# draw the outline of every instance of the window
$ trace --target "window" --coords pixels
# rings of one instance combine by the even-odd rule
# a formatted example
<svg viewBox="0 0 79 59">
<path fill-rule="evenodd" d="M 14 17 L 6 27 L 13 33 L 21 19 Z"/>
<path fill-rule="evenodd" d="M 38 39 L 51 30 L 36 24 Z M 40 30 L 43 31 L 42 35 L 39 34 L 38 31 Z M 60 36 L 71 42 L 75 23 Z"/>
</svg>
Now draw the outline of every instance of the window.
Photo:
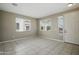
<svg viewBox="0 0 79 59">
<path fill-rule="evenodd" d="M 41 30 L 45 29 L 43 28 L 45 27 L 41 26 Z"/>
<path fill-rule="evenodd" d="M 30 31 L 31 29 L 31 20 L 29 20 L 21 18 L 16 18 L 16 30 L 17 32 L 26 31 Z"/>
<path fill-rule="evenodd" d="M 47 31 L 51 30 L 51 21 L 49 20 L 40 20 L 40 30 L 43 31 Z"/>
<path fill-rule="evenodd" d="M 26 30 L 29 30 L 29 26 L 26 26 Z"/>
<path fill-rule="evenodd" d="M 19 30 L 19 23 L 16 23 L 16 29 Z"/>
<path fill-rule="evenodd" d="M 51 27 L 49 26 L 47 26 L 47 31 L 51 29 Z"/>
<path fill-rule="evenodd" d="M 59 16 L 58 19 L 58 23 L 59 33 L 63 33 L 64 21 L 64 17 L 63 16 Z"/>
</svg>

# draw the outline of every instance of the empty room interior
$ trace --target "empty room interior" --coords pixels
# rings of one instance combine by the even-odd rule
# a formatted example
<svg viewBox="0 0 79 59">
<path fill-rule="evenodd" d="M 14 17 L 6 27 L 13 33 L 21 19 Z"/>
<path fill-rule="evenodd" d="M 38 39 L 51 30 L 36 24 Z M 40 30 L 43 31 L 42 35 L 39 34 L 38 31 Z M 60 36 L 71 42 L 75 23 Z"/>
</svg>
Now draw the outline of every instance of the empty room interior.
<svg viewBox="0 0 79 59">
<path fill-rule="evenodd" d="M 0 3 L 0 55 L 79 55 L 79 4 L 77 3 Z"/>
</svg>

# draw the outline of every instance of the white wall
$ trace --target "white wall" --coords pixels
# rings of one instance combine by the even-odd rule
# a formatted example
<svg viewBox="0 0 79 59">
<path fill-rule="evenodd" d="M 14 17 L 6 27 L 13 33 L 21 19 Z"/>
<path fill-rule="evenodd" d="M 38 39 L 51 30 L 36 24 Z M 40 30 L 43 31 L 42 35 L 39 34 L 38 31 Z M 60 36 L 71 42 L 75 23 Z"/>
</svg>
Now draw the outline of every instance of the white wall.
<svg viewBox="0 0 79 59">
<path fill-rule="evenodd" d="M 65 42 L 71 42 L 69 43 L 79 44 L 79 11 L 73 11 L 75 12 L 71 12 L 64 14 L 65 20 L 64 21 L 65 29 L 64 38 Z"/>
</svg>

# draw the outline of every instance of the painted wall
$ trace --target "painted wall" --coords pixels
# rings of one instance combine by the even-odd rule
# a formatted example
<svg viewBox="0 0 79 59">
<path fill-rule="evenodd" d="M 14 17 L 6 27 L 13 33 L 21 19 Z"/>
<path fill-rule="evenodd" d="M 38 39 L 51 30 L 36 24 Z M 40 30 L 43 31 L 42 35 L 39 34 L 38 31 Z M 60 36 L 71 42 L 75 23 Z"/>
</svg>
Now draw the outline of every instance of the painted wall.
<svg viewBox="0 0 79 59">
<path fill-rule="evenodd" d="M 64 38 L 65 42 L 75 43 L 73 44 L 79 44 L 79 11 L 77 10 L 78 11 L 71 12 L 64 14 L 65 19 L 64 24 L 65 22 L 65 31 L 64 36 L 65 40 Z"/>
<path fill-rule="evenodd" d="M 0 42 L 1 40 L 1 11 L 0 13 Z"/>
<path fill-rule="evenodd" d="M 52 23 L 52 27 L 51 31 L 40 31 L 40 26 L 39 28 L 39 32 L 40 36 L 44 37 L 44 38 L 48 37 L 47 38 L 55 39 L 59 39 L 58 40 L 62 38 L 63 38 L 63 36 L 59 36 L 58 33 L 57 21 L 57 17 L 60 16 L 64 16 L 64 29 L 65 29 L 64 33 L 65 31 L 64 36 L 64 41 L 67 42 L 77 44 L 79 44 L 79 8 L 74 10 L 73 10 L 65 12 L 64 12 L 57 14 L 45 17 L 46 18 L 42 18 L 38 21 L 43 20 L 50 19 Z"/>
<path fill-rule="evenodd" d="M 36 26 L 37 26 L 36 23 L 36 19 L 34 19 L 30 17 L 20 15 L 12 13 L 1 11 L 2 15 L 2 19 L 1 18 L 0 20 L 2 20 L 1 22 L 2 24 L 2 29 L 1 27 L 2 31 L 0 32 L 2 32 L 1 36 L 2 34 L 2 38 L 1 41 L 14 40 L 12 39 L 23 38 L 29 36 L 35 36 L 36 34 L 37 29 Z M 32 30 L 30 31 L 20 32 L 16 32 L 16 22 L 15 21 L 17 16 L 22 17 L 26 19 L 27 19 L 31 20 L 32 26 Z"/>
</svg>

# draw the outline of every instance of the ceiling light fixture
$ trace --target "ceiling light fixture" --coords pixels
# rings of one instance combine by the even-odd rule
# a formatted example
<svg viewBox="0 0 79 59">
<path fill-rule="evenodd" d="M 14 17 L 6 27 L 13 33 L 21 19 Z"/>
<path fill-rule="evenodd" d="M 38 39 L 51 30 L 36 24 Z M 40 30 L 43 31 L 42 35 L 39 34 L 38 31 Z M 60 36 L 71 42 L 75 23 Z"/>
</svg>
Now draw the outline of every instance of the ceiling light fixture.
<svg viewBox="0 0 79 59">
<path fill-rule="evenodd" d="M 13 6 L 18 6 L 18 4 L 16 3 L 12 3 Z"/>
<path fill-rule="evenodd" d="M 73 3 L 69 3 L 68 6 L 69 7 L 73 6 Z"/>
</svg>

